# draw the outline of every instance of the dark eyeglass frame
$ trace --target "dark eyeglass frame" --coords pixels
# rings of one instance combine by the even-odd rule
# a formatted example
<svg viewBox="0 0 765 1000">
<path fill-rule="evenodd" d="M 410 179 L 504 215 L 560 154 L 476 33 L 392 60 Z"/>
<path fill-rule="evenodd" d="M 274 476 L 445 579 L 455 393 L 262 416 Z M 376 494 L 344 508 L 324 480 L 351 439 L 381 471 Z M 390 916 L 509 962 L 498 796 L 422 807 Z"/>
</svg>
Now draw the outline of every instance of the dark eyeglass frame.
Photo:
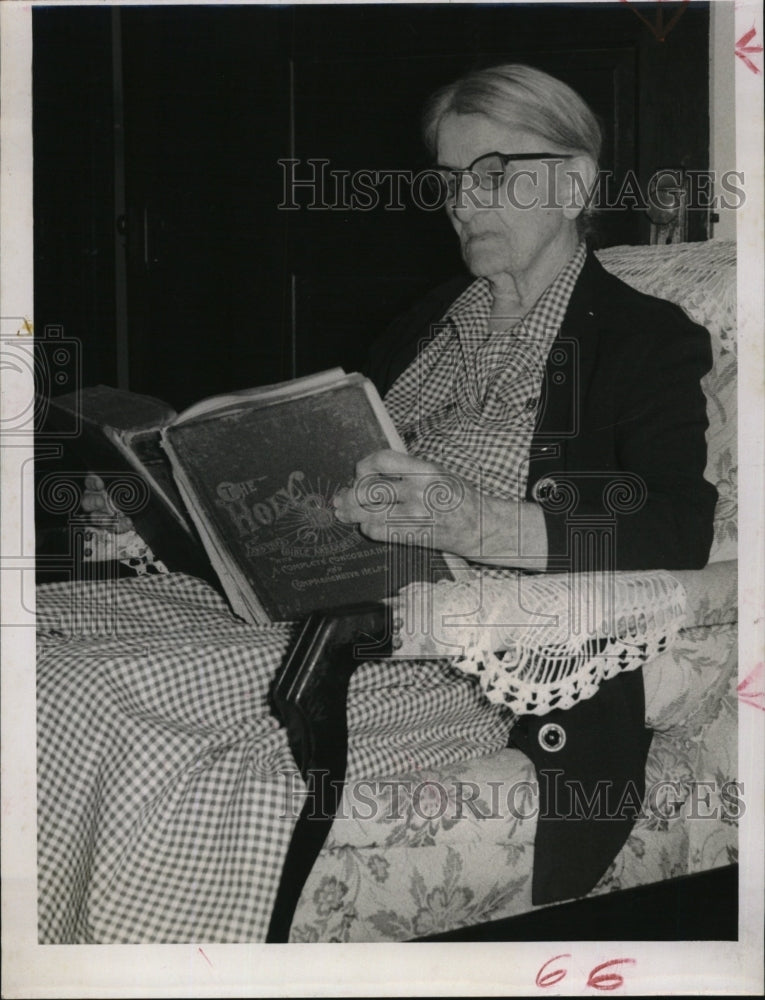
<svg viewBox="0 0 765 1000">
<path fill-rule="evenodd" d="M 504 153 L 497 151 L 492 151 L 479 155 L 467 168 L 459 168 L 436 164 L 431 169 L 441 175 L 451 195 L 455 197 L 462 187 L 462 177 L 467 174 L 473 174 L 479 178 L 479 186 L 485 190 L 496 190 L 504 177 L 505 170 L 509 162 L 513 162 L 533 160 L 562 160 L 574 158 L 577 154 L 569 154 L 548 152 Z M 497 157 L 502 164 L 502 171 L 492 171 L 487 175 L 490 182 L 488 188 L 480 183 L 481 177 L 474 169 L 476 164 L 491 157 Z M 450 174 L 454 180 L 453 186 L 444 175 Z"/>
</svg>

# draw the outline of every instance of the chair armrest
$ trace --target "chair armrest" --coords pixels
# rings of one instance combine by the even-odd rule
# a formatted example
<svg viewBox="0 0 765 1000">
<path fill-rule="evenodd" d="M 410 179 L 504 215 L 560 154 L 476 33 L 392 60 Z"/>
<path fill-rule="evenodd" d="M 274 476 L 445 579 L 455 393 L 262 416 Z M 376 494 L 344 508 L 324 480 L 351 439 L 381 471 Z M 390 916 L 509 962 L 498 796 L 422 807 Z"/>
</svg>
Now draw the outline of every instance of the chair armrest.
<svg viewBox="0 0 765 1000">
<path fill-rule="evenodd" d="M 436 585 L 416 584 L 404 589 L 398 597 L 390 600 L 394 613 L 402 623 L 402 644 L 397 656 L 430 658 L 461 655 L 462 647 L 450 638 L 458 634 L 459 619 L 479 621 L 484 591 L 479 580 L 463 580 L 454 582 L 443 581 Z M 737 593 L 737 559 L 711 564 L 700 570 L 671 571 L 669 575 L 683 587 L 686 601 L 684 628 L 737 622 L 738 618 Z M 522 626 L 533 622 L 535 616 L 524 600 L 524 587 L 534 588 L 534 580 L 574 584 L 580 583 L 579 593 L 572 595 L 586 611 L 591 604 L 599 608 L 609 608 L 608 588 L 610 584 L 608 575 L 589 574 L 586 585 L 576 574 L 521 575 L 502 582 L 508 593 L 507 612 L 513 616 L 512 623 Z M 636 571 L 617 575 L 638 585 L 656 578 L 658 571 Z M 573 620 L 574 609 L 561 607 L 544 609 L 564 614 L 563 622 Z M 419 617 L 415 619 L 407 613 L 407 609 L 415 609 Z M 484 615 L 484 624 L 489 626 L 501 624 L 488 621 Z M 445 617 L 438 608 L 450 608 Z M 423 616 L 423 608 L 430 608 L 430 615 Z M 494 638 L 503 637 L 500 626 Z M 505 648 L 501 643 L 496 646 L 497 653 Z"/>
<path fill-rule="evenodd" d="M 646 664 L 643 671 L 645 690 L 647 723 L 658 732 L 666 732 L 681 728 L 688 737 L 702 725 L 707 716 L 714 717 L 730 683 L 734 684 L 737 666 L 737 559 L 711 564 L 701 570 L 675 571 L 675 575 L 685 588 L 687 596 L 686 620 L 672 649 Z"/>
<path fill-rule="evenodd" d="M 737 560 L 728 560 L 722 562 L 712 563 L 699 570 L 673 571 L 673 575 L 685 588 L 687 599 L 685 629 L 706 625 L 730 624 L 738 622 Z"/>
<path fill-rule="evenodd" d="M 566 709 L 596 693 L 601 683 L 620 672 L 649 664 L 688 631 L 736 622 L 736 560 L 711 565 L 702 570 L 563 574 L 510 574 L 501 578 L 473 575 L 459 581 L 409 585 L 393 602 L 394 614 L 402 623 L 398 656 L 426 658 L 452 656 L 460 670 L 475 675 L 490 701 L 505 705 L 518 714 L 544 715 L 554 707 Z M 416 620 L 406 611 L 429 606 L 429 614 Z"/>
</svg>

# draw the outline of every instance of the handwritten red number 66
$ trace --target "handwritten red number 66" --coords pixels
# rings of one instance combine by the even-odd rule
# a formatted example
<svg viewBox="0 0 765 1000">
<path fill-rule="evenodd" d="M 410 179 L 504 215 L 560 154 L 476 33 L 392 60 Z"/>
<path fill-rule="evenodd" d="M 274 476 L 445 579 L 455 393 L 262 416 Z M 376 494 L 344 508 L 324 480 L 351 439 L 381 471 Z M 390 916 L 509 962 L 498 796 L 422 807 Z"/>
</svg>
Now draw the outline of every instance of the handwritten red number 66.
<svg viewBox="0 0 765 1000">
<path fill-rule="evenodd" d="M 621 964 L 635 964 L 635 960 L 630 958 L 617 958 L 603 963 L 593 968 L 585 985 L 598 990 L 614 990 L 623 985 L 623 978 L 618 972 L 604 972 L 608 967 Z M 554 986 L 566 976 L 568 970 L 564 968 L 558 968 L 547 972 L 543 971 L 552 963 L 563 958 L 570 958 L 571 954 L 562 954 L 553 957 L 541 967 L 536 977 L 536 985 L 541 988 L 546 988 Z"/>
</svg>

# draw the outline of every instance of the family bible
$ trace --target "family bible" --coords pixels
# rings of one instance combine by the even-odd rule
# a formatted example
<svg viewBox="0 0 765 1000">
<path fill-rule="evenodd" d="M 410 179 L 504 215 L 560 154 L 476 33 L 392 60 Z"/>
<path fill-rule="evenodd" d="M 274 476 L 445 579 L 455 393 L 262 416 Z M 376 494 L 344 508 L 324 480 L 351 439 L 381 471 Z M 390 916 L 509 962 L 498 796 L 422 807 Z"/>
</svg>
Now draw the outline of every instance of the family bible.
<svg viewBox="0 0 765 1000">
<path fill-rule="evenodd" d="M 217 396 L 193 405 L 179 415 L 159 400 L 99 385 L 49 401 L 51 426 L 80 421 L 81 427 L 71 443 L 90 472 L 104 475 L 130 469 L 147 486 L 147 504 L 130 514 L 139 533 L 169 568 L 208 577 L 211 567 L 236 614 L 252 624 L 296 620 L 315 612 L 380 601 L 411 581 L 451 576 L 442 556 L 429 546 L 427 519 L 410 525 L 395 517 L 395 505 L 387 490 L 370 488 L 370 502 L 391 510 L 389 537 L 384 543 L 363 537 L 357 526 L 337 521 L 332 501 L 337 490 L 354 482 L 356 462 L 374 450 L 405 449 L 374 386 L 367 378 L 338 368 L 290 381 Z"/>
</svg>

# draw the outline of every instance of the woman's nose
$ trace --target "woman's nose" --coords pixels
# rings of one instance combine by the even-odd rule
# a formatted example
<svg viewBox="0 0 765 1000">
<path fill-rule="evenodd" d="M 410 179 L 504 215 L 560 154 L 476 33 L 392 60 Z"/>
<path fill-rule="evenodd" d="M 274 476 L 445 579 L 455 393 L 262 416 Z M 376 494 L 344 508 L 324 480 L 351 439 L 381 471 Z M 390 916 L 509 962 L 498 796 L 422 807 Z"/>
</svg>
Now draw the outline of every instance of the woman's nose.
<svg viewBox="0 0 765 1000">
<path fill-rule="evenodd" d="M 463 223 L 469 220 L 478 211 L 489 209 L 492 192 L 481 187 L 476 176 L 468 173 L 462 176 L 460 184 L 449 205 L 450 211 L 459 222 Z"/>
</svg>

